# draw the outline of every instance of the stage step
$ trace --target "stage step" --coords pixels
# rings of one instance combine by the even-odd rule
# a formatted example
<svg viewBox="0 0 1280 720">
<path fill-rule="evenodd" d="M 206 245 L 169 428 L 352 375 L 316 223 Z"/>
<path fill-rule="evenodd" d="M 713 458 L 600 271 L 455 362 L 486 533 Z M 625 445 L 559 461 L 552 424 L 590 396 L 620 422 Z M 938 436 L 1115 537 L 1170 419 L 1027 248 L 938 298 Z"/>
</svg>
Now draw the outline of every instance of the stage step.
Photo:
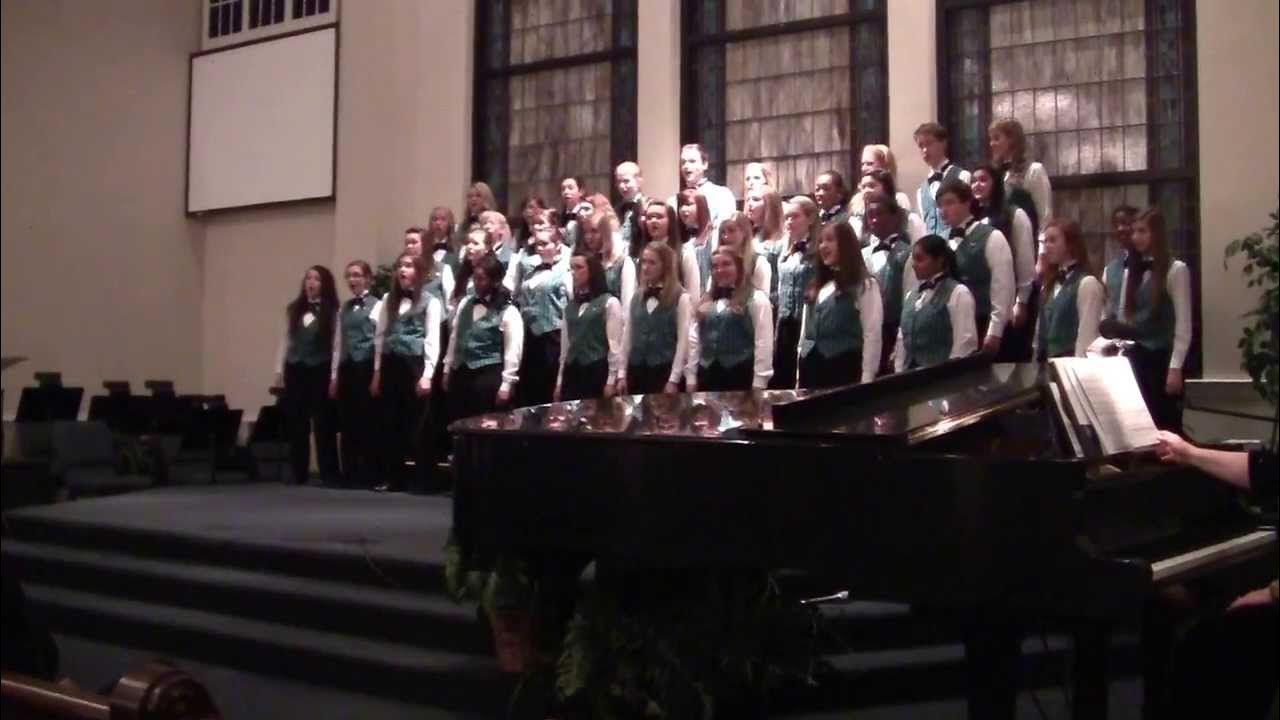
<svg viewBox="0 0 1280 720">
<path fill-rule="evenodd" d="M 3 555 L 17 561 L 25 580 L 89 593 L 109 588 L 113 596 L 345 633 L 353 636 L 389 640 L 459 652 L 488 655 L 492 644 L 470 608 L 461 606 L 444 595 L 386 587 L 376 587 L 228 567 L 135 557 L 108 550 L 91 550 L 14 540 L 4 542 Z"/>
<path fill-rule="evenodd" d="M 391 694 L 440 707 L 471 711 L 501 709 L 513 681 L 499 672 L 495 661 L 487 656 L 452 653 L 385 641 L 373 641 L 342 634 L 254 620 L 235 616 L 113 597 L 35 583 L 24 585 L 31 603 L 55 630 L 88 638 L 266 673 L 373 694 Z"/>
</svg>

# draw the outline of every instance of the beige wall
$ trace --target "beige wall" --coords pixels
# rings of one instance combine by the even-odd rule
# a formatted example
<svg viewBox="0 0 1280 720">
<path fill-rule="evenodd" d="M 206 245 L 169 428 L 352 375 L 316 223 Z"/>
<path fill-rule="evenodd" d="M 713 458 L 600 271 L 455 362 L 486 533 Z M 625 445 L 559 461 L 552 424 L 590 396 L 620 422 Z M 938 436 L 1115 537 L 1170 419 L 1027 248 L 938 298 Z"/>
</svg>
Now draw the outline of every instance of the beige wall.
<svg viewBox="0 0 1280 720">
<path fill-rule="evenodd" d="M 197 390 L 201 383 L 201 266 L 195 243 L 201 228 L 184 216 L 188 54 L 198 46 L 200 20 L 196 4 L 166 0 L 96 3 L 67 0 L 6 0 L 0 4 L 2 31 L 2 190 L 0 204 L 0 299 L 3 355 L 28 355 L 32 360 L 4 374 L 6 417 L 16 409 L 19 388 L 30 384 L 33 370 L 61 370 L 67 383 L 85 386 L 89 394 L 101 389 L 102 379 L 127 379 L 139 387 L 145 378 L 172 378 L 181 388 Z"/>
<path fill-rule="evenodd" d="M 34 368 L 56 367 L 92 389 L 104 378 L 174 377 L 182 386 L 225 392 L 251 415 L 265 400 L 278 338 L 280 312 L 306 266 L 319 261 L 336 269 L 353 256 L 385 263 L 395 254 L 404 225 L 424 221 L 430 205 L 444 202 L 459 211 L 461 191 L 470 178 L 473 3 L 466 0 L 352 2 L 344 4 L 340 42 L 337 201 L 221 213 L 190 221 L 183 216 L 188 55 L 198 44 L 199 18 L 194 4 L 181 0 L 133 0 L 109 4 L 38 0 L 5 0 L 3 6 L 3 352 L 31 355 L 35 361 L 6 377 L 6 386 L 20 388 Z M 1277 6 L 1269 0 L 1241 0 L 1228 15 L 1199 2 L 1199 70 L 1204 266 L 1205 374 L 1215 377 L 1238 376 L 1235 342 L 1248 300 L 1235 270 L 1221 271 L 1221 249 L 1228 239 L 1259 227 L 1277 201 L 1277 53 L 1273 37 L 1253 30 L 1277 27 Z M 647 0 L 639 4 L 639 153 L 650 192 L 676 187 L 679 137 L 679 0 Z M 899 157 L 902 186 L 910 190 L 924 175 L 910 136 L 917 123 L 936 116 L 935 3 L 919 0 L 889 0 L 890 144 Z"/>
<path fill-rule="evenodd" d="M 1239 315 L 1255 306 L 1257 296 L 1243 285 L 1239 259 L 1227 270 L 1222 265 L 1223 250 L 1229 241 L 1269 225 L 1269 213 L 1277 208 L 1277 190 L 1280 186 L 1280 137 L 1276 134 L 1280 115 L 1280 54 L 1276 42 L 1276 30 L 1280 23 L 1280 8 L 1274 0 L 1251 0 L 1229 4 L 1197 0 L 1198 81 L 1200 137 L 1200 181 L 1202 274 L 1201 278 L 1204 361 L 1205 378 L 1244 377 L 1236 344 L 1244 324 Z"/>
</svg>

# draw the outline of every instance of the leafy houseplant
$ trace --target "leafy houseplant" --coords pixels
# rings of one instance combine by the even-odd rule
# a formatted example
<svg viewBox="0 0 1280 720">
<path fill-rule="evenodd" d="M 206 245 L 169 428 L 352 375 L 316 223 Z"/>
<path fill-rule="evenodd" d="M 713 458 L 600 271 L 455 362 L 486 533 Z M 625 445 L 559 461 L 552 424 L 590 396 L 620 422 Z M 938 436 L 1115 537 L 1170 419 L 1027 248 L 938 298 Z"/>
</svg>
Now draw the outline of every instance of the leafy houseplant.
<svg viewBox="0 0 1280 720">
<path fill-rule="evenodd" d="M 394 268 L 391 263 L 378 265 L 375 270 L 370 287 L 370 292 L 377 297 L 385 297 L 390 290 L 394 273 Z"/>
<path fill-rule="evenodd" d="M 1242 358 L 1242 367 L 1252 378 L 1253 386 L 1265 400 L 1274 407 L 1280 399 L 1280 374 L 1278 370 L 1278 351 L 1275 333 L 1280 311 L 1280 215 L 1279 210 L 1270 214 L 1271 226 L 1230 242 L 1224 251 L 1224 268 L 1228 266 L 1228 261 L 1237 255 L 1244 255 L 1245 261 L 1242 271 L 1248 288 L 1261 288 L 1261 294 L 1258 305 L 1242 316 L 1252 321 L 1244 329 L 1238 344 Z"/>
</svg>

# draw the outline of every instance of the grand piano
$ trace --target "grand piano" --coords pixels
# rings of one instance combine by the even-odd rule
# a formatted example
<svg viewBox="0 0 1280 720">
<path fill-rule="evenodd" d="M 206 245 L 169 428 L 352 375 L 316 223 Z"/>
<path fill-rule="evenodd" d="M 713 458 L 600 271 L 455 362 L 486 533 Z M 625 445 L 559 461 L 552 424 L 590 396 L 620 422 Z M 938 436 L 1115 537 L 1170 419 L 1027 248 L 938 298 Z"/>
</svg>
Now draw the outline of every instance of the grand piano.
<svg viewBox="0 0 1280 720">
<path fill-rule="evenodd" d="M 957 610 L 977 618 L 1058 618 L 1076 628 L 1074 716 L 1105 718 L 1107 631 L 1115 626 L 1141 627 L 1144 611 L 1161 588 L 1242 565 L 1276 568 L 1276 533 L 1229 488 L 1193 470 L 1162 466 L 1151 457 L 1077 458 L 1050 396 L 1044 369 L 1033 364 L 993 364 L 974 356 L 856 386 L 828 390 L 633 396 L 552 404 L 465 419 L 454 424 L 455 535 L 464 551 L 482 553 L 521 549 L 583 553 L 654 568 L 759 567 L 797 569 L 858 597 Z M 965 636 L 971 682 L 970 717 L 1013 717 L 1019 624 L 977 622 Z"/>
</svg>

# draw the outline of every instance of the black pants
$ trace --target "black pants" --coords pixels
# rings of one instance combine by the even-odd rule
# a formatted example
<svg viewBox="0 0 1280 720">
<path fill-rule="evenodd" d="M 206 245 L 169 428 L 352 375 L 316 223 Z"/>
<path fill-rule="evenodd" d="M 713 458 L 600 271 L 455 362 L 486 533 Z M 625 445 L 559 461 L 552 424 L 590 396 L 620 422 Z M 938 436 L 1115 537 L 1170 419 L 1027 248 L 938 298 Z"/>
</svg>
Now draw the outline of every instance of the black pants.
<svg viewBox="0 0 1280 720">
<path fill-rule="evenodd" d="M 1244 608 L 1218 614 L 1200 622 L 1185 634 L 1174 650 L 1173 665 L 1170 687 L 1172 691 L 1171 716 L 1181 718 L 1263 718 L 1270 707 L 1277 688 L 1277 605 L 1272 603 L 1263 606 Z"/>
<path fill-rule="evenodd" d="M 671 365 L 667 364 L 650 366 L 644 365 L 627 365 L 627 385 L 629 394 L 653 394 L 665 392 L 666 385 L 670 378 Z"/>
<path fill-rule="evenodd" d="M 771 378 L 768 387 L 772 389 L 795 389 L 797 380 L 797 355 L 800 336 L 800 321 L 798 317 L 779 320 L 776 326 L 774 358 L 774 373 Z"/>
<path fill-rule="evenodd" d="M 559 367 L 561 332 L 557 329 L 540 335 L 526 334 L 519 372 L 520 381 L 516 392 L 515 405 L 519 407 L 551 403 Z"/>
<path fill-rule="evenodd" d="M 491 412 L 496 409 L 496 397 L 502 381 L 502 363 L 496 363 L 471 370 L 464 366 L 452 369 L 447 401 L 450 422 L 460 419 Z"/>
<path fill-rule="evenodd" d="M 718 363 L 713 363 L 708 366 L 700 366 L 697 373 L 697 380 L 698 390 L 704 392 L 749 391 L 752 387 L 754 374 L 753 361 L 749 360 L 734 366 L 726 368 Z"/>
<path fill-rule="evenodd" d="M 561 394 L 561 401 L 577 400 L 601 397 L 608 377 L 608 364 L 606 358 L 596 362 L 584 365 L 570 364 L 566 363 L 562 379 Z"/>
<path fill-rule="evenodd" d="M 336 412 L 328 394 L 331 367 L 327 364 L 314 366 L 295 363 L 285 365 L 284 376 L 285 387 L 284 402 L 290 447 L 290 459 L 293 483 L 305 484 L 309 477 L 310 453 L 310 436 L 314 430 L 318 466 L 322 480 L 326 483 L 336 482 L 339 472 L 336 430 Z"/>
<path fill-rule="evenodd" d="M 378 429 L 380 425 L 374 403 L 369 391 L 373 370 L 373 363 L 371 359 L 363 362 L 344 362 L 339 366 L 338 383 L 338 411 L 341 434 L 341 451 L 343 476 L 347 485 L 353 487 L 372 487 L 376 482 L 378 475 Z"/>
<path fill-rule="evenodd" d="M 816 348 L 800 359 L 799 368 L 799 387 L 808 389 L 827 388 L 860 382 L 862 359 L 861 348 L 829 358 L 821 354 Z"/>
<path fill-rule="evenodd" d="M 899 328 L 899 323 L 896 321 L 891 324 L 886 324 L 882 326 L 882 348 L 879 368 L 877 372 L 877 377 L 893 374 L 894 370 L 892 359 L 892 355 L 896 345 Z"/>
<path fill-rule="evenodd" d="M 1165 390 L 1168 368 L 1171 356 L 1171 349 L 1154 350 L 1135 344 L 1127 353 L 1137 381 L 1156 426 L 1161 429 L 1177 433 L 1182 433 L 1182 396 L 1170 396 Z"/>
<path fill-rule="evenodd" d="M 432 468 L 430 419 L 426 399 L 418 396 L 417 387 L 423 372 L 423 357 L 387 353 L 382 356 L 381 370 L 382 446 L 380 465 L 384 482 L 393 489 L 423 490 L 422 485 L 430 479 Z M 415 463 L 415 472 L 410 473 L 406 470 L 405 461 L 411 458 Z"/>
<path fill-rule="evenodd" d="M 1010 316 L 1004 327 L 1001 340 L 1001 347 L 994 360 L 996 362 L 1030 362 L 1032 358 L 1032 341 L 1036 323 L 1038 300 L 1038 284 L 1033 287 L 1033 291 L 1025 307 L 1026 319 L 1022 327 L 1014 327 L 1012 320 L 1012 307 L 1010 311 Z"/>
<path fill-rule="evenodd" d="M 438 362 L 433 378 L 433 390 L 428 399 L 428 408 L 429 416 L 433 421 L 429 423 L 430 449 L 432 453 L 431 462 L 446 461 L 449 453 L 450 441 L 445 420 L 448 418 L 447 393 L 443 389 L 443 376 L 444 362 Z M 441 324 L 441 346 L 439 358 L 443 358 L 447 350 L 450 328 L 448 322 L 444 320 Z"/>
</svg>

